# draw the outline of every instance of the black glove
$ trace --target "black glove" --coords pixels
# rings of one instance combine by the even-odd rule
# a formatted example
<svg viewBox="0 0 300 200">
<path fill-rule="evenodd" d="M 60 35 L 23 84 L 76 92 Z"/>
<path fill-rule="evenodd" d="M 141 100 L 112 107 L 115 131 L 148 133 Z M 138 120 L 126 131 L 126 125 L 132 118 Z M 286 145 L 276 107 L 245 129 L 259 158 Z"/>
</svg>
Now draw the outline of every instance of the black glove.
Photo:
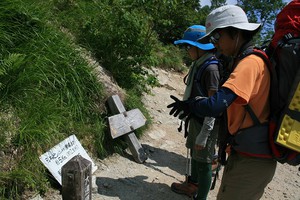
<svg viewBox="0 0 300 200">
<path fill-rule="evenodd" d="M 175 116 L 173 117 L 177 117 L 179 113 L 180 115 L 179 114 L 179 119 L 182 119 L 189 115 L 191 112 L 189 108 L 188 101 L 180 101 L 179 99 L 172 95 L 170 95 L 170 99 L 171 97 L 175 102 L 172 103 L 167 106 L 167 108 L 172 108 L 170 112 L 169 113 L 169 114 Z M 184 113 L 180 114 L 182 112 Z"/>
</svg>

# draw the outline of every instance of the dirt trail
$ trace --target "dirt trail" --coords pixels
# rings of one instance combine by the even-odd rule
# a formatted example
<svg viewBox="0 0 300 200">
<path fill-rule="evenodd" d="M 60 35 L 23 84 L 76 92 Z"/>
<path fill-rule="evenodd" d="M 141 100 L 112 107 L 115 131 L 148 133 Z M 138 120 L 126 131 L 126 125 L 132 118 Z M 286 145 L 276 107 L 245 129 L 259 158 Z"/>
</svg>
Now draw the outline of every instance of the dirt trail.
<svg viewBox="0 0 300 200">
<path fill-rule="evenodd" d="M 148 109 L 153 119 L 153 123 L 143 137 L 139 139 L 140 142 L 149 156 L 144 164 L 139 164 L 134 161 L 130 155 L 124 157 L 116 154 L 103 160 L 95 159 L 95 163 L 99 168 L 93 175 L 93 188 L 92 195 L 94 200 L 180 200 L 189 199 L 188 197 L 174 193 L 169 189 L 172 182 L 184 181 L 186 158 L 186 149 L 184 145 L 185 141 L 183 134 L 176 131 L 179 124 L 178 120 L 168 115 L 169 110 L 166 107 L 171 101 L 169 97 L 171 93 L 176 96 L 183 96 L 184 86 L 182 80 L 184 75 L 173 72 L 167 72 L 163 70 L 156 70 L 161 86 L 154 88 L 151 95 L 144 95 L 143 102 Z M 276 171 L 276 174 L 273 180 L 268 186 L 262 199 L 265 200 L 300 200 L 300 173 L 297 167 L 293 167 L 279 164 Z M 36 197 L 35 200 L 39 199 L 50 200 L 60 200 L 61 196 L 58 191 L 52 191 L 44 197 Z M 208 199 L 215 199 L 220 183 L 218 179 L 215 189 L 210 192 Z"/>
</svg>

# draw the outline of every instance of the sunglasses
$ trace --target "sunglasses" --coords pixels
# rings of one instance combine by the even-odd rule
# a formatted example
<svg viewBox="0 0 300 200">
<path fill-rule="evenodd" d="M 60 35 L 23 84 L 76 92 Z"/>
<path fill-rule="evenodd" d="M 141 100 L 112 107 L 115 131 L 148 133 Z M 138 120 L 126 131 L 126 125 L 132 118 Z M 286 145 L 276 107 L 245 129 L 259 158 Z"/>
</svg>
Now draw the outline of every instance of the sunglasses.
<svg viewBox="0 0 300 200">
<path fill-rule="evenodd" d="M 213 44 L 217 43 L 219 40 L 221 36 L 219 32 L 217 32 L 213 33 L 211 36 L 210 34 L 209 42 Z"/>
</svg>

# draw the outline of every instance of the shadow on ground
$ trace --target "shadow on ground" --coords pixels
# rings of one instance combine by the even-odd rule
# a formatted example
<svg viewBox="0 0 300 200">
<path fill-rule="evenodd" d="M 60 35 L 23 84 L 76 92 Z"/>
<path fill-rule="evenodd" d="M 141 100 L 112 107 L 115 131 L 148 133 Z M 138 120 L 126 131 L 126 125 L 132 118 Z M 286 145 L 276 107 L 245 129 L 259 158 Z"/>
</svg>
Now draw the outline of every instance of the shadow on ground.
<svg viewBox="0 0 300 200">
<path fill-rule="evenodd" d="M 130 177 L 115 178 L 103 177 L 96 177 L 96 183 L 99 194 L 113 199 L 130 200 L 171 200 L 188 199 L 188 197 L 181 195 L 175 193 L 171 191 L 169 183 L 162 183 L 163 179 L 155 179 L 151 180 L 147 174 Z M 178 181 L 182 181 L 184 178 L 186 162 L 186 158 L 184 156 L 162 149 L 143 144 L 143 148 L 148 156 L 148 159 L 141 165 L 145 165 L 149 171 L 155 171 L 159 173 L 172 178 Z M 122 156 L 133 161 L 133 157 L 128 153 Z M 178 174 L 182 174 L 181 180 L 177 179 L 174 174 Z M 167 171 L 166 168 L 170 168 Z"/>
</svg>

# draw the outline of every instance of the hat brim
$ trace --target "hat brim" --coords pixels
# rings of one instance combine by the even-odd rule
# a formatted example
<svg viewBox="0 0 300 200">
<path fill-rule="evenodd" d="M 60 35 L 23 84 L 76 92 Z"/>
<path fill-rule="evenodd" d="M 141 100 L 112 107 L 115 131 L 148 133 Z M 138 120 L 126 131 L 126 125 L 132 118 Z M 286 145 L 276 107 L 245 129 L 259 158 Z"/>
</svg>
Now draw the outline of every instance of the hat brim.
<svg viewBox="0 0 300 200">
<path fill-rule="evenodd" d="M 261 26 L 261 24 L 253 23 L 241 23 L 233 25 L 227 26 L 229 25 L 224 26 L 220 26 L 215 28 L 208 32 L 202 37 L 197 40 L 199 42 L 204 43 L 208 43 L 209 41 L 209 37 L 215 30 L 220 29 L 221 29 L 229 27 L 233 27 L 241 30 L 252 31 L 257 31 Z"/>
<path fill-rule="evenodd" d="M 207 50 L 211 50 L 215 48 L 213 44 L 210 43 L 204 44 L 198 42 L 194 42 L 189 40 L 178 40 L 174 42 L 175 45 L 182 44 L 189 44 L 193 46 L 200 48 L 198 49 Z"/>
</svg>

